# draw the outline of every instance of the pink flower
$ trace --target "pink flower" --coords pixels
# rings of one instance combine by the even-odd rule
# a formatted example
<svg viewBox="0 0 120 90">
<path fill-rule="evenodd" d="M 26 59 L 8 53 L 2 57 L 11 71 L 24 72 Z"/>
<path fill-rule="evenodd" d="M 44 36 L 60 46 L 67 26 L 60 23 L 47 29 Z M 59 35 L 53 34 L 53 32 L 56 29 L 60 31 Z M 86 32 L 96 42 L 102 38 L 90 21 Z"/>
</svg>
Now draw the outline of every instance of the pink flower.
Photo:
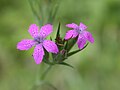
<svg viewBox="0 0 120 90">
<path fill-rule="evenodd" d="M 32 46 L 36 46 L 35 47 L 33 55 L 34 59 L 36 63 L 36 64 L 40 64 L 41 63 L 45 53 L 44 52 L 44 48 L 49 52 L 51 52 L 57 54 L 58 52 L 58 48 L 56 44 L 52 41 L 49 40 L 45 40 L 46 37 L 51 33 L 53 28 L 51 24 L 47 24 L 45 25 L 40 28 L 40 32 L 39 29 L 39 28 L 36 24 L 32 24 L 32 26 L 31 24 L 28 31 L 33 38 L 34 38 L 33 40 L 29 39 L 25 39 L 21 41 L 17 44 L 17 49 L 22 50 L 27 50 L 31 48 Z"/>
<path fill-rule="evenodd" d="M 65 25 L 69 28 L 72 28 L 72 30 L 70 30 L 66 33 L 65 40 L 67 40 L 71 38 L 74 38 L 78 36 L 78 38 L 77 43 L 79 48 L 82 49 L 86 43 L 87 40 L 92 43 L 94 43 L 94 38 L 93 38 L 91 33 L 86 30 L 87 28 L 87 26 L 82 23 L 81 22 L 79 26 L 74 23 L 70 24 Z"/>
</svg>

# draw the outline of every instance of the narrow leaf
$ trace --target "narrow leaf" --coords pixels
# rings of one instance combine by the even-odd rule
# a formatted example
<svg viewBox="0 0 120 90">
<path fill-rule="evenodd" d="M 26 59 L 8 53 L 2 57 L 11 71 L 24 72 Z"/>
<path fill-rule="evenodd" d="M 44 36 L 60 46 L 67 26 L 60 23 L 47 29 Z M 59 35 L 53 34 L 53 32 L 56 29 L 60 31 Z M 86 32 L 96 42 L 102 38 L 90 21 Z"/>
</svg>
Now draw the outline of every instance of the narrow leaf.
<svg viewBox="0 0 120 90">
<path fill-rule="evenodd" d="M 29 2 L 29 4 L 33 13 L 35 17 L 39 23 L 41 26 L 42 24 L 42 23 L 38 14 L 33 5 L 33 4 L 32 0 L 28 0 Z"/>
<path fill-rule="evenodd" d="M 58 63 L 58 64 L 67 66 L 73 68 L 75 68 L 73 66 L 65 62 L 60 62 L 62 63 Z"/>
<path fill-rule="evenodd" d="M 74 46 L 76 42 L 78 37 L 71 39 L 68 41 L 67 42 L 65 47 L 68 52 L 70 51 L 73 46 Z"/>
<path fill-rule="evenodd" d="M 50 35 L 50 39 L 52 42 L 52 37 Z"/>
<path fill-rule="evenodd" d="M 57 31 L 56 38 L 59 37 L 60 37 L 60 21 L 58 27 Z"/>
<path fill-rule="evenodd" d="M 68 42 L 69 41 L 64 42 L 65 44 L 64 49 L 67 50 Z M 65 40 L 64 39 L 64 41 L 65 41 Z"/>
<path fill-rule="evenodd" d="M 59 23 L 56 35 L 55 41 L 60 51 L 61 50 L 62 50 L 64 46 L 62 38 L 60 36 L 60 21 Z"/>
<path fill-rule="evenodd" d="M 61 0 L 57 0 L 57 1 L 54 7 L 52 18 L 54 20 L 55 19 L 59 8 L 61 3 L 60 4 Z"/>
<path fill-rule="evenodd" d="M 80 51 L 81 51 L 86 48 L 89 43 L 88 43 L 81 49 L 80 49 L 73 51 L 69 53 L 68 53 L 67 57 L 68 55 L 68 57 L 73 55 L 79 52 Z"/>
</svg>

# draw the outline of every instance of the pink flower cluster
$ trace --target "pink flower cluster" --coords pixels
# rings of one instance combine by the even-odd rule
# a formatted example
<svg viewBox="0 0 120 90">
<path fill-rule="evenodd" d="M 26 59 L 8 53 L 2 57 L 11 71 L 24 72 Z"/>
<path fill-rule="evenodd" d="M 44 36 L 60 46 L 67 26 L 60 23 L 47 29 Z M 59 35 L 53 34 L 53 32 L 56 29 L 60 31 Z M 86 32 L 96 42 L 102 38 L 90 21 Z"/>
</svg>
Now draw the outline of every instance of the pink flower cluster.
<svg viewBox="0 0 120 90">
<path fill-rule="evenodd" d="M 48 52 L 55 53 L 56 55 L 59 51 L 57 46 L 56 43 L 50 40 L 46 40 L 46 37 L 50 34 L 51 34 L 53 30 L 53 26 L 51 24 L 47 24 L 43 26 L 39 29 L 39 28 L 36 24 L 32 24 L 32 26 L 31 24 L 28 31 L 33 38 L 34 39 L 24 39 L 17 44 L 17 49 L 22 50 L 27 50 L 34 46 L 35 46 L 35 48 L 33 54 L 34 59 L 36 63 L 36 64 L 40 64 L 42 61 L 44 57 L 45 53 L 44 54 L 44 49 Z M 72 30 L 69 30 L 66 34 L 64 39 L 66 40 L 70 40 L 68 39 L 78 37 L 77 43 L 80 50 L 81 49 L 85 46 L 87 40 L 92 43 L 94 43 L 94 38 L 93 38 L 91 33 L 86 30 L 87 28 L 87 26 L 86 26 L 82 23 L 81 22 L 79 26 L 74 23 L 70 24 L 65 25 L 70 28 L 72 28 Z"/>
</svg>

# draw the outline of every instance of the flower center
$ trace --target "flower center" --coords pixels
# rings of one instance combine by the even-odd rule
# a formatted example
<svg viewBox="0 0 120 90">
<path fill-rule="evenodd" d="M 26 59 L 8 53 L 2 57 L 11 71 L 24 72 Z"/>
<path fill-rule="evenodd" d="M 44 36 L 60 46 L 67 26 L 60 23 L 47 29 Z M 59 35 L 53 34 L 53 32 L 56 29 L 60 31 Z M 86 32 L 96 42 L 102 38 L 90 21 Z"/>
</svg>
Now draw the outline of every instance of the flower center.
<svg viewBox="0 0 120 90">
<path fill-rule="evenodd" d="M 44 38 L 39 36 L 37 37 L 36 38 L 35 36 L 34 41 L 38 43 L 36 44 L 39 44 L 43 42 L 44 40 Z"/>
<path fill-rule="evenodd" d="M 82 28 L 78 27 L 77 26 L 76 30 L 80 35 L 83 31 Z"/>
</svg>

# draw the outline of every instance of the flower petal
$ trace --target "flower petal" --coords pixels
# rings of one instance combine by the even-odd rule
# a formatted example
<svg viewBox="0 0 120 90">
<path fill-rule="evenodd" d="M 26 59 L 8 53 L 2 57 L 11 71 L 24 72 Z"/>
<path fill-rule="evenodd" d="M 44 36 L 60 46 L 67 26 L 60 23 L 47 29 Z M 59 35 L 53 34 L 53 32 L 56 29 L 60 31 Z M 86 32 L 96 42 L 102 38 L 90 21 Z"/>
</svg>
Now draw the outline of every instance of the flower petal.
<svg viewBox="0 0 120 90">
<path fill-rule="evenodd" d="M 67 24 L 66 27 L 70 28 L 74 28 L 74 29 L 78 27 L 78 25 L 74 23 L 70 23 L 72 24 Z"/>
<path fill-rule="evenodd" d="M 17 49 L 22 50 L 28 50 L 29 49 L 35 44 L 33 40 L 25 39 L 21 41 L 17 44 Z"/>
<path fill-rule="evenodd" d="M 84 31 L 83 33 L 86 38 L 89 42 L 94 43 L 94 39 L 91 33 L 87 31 Z"/>
<path fill-rule="evenodd" d="M 42 26 L 40 30 L 40 36 L 45 37 L 49 35 L 52 31 L 53 27 L 51 24 L 47 24 L 43 26 Z"/>
<path fill-rule="evenodd" d="M 75 30 L 70 30 L 66 33 L 65 38 L 65 40 L 67 40 L 71 38 L 75 38 L 78 34 Z"/>
<path fill-rule="evenodd" d="M 86 43 L 86 39 L 83 35 L 79 35 L 77 42 L 79 48 L 82 49 Z"/>
<path fill-rule="evenodd" d="M 38 32 L 39 28 L 36 24 L 31 24 L 28 31 L 33 38 L 38 36 L 38 35 L 39 30 Z"/>
<path fill-rule="evenodd" d="M 44 55 L 44 51 L 42 46 L 43 45 L 40 44 L 36 45 L 36 46 L 34 50 L 33 56 L 36 63 L 36 64 L 40 64 L 42 61 Z"/>
<path fill-rule="evenodd" d="M 87 28 L 87 26 L 82 23 L 81 22 L 79 27 L 83 30 L 86 30 Z"/>
<path fill-rule="evenodd" d="M 55 42 L 49 40 L 45 40 L 43 43 L 44 48 L 49 52 L 56 53 L 57 55 L 58 51 L 58 48 L 56 44 L 55 43 Z"/>
</svg>

